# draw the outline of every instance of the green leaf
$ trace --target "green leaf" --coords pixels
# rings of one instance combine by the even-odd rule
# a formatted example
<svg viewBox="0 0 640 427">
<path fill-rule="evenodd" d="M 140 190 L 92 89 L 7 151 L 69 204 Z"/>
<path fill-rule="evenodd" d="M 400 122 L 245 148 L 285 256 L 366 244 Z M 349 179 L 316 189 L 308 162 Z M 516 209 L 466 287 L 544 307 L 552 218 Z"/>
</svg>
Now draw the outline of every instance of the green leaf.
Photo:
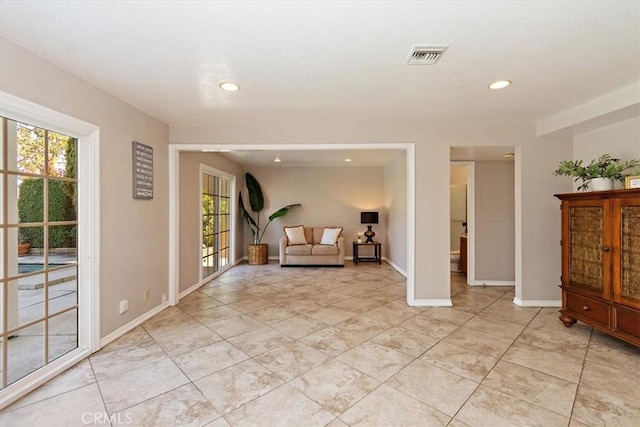
<svg viewBox="0 0 640 427">
<path fill-rule="evenodd" d="M 255 235 L 255 232 L 252 227 L 252 226 L 257 228 L 257 224 L 254 220 L 245 209 L 241 193 L 239 193 L 238 202 L 239 208 L 243 216 L 243 217 L 247 222 L 253 234 L 254 233 Z"/>
<path fill-rule="evenodd" d="M 248 190 L 249 194 L 250 204 L 252 211 L 260 213 L 264 206 L 264 199 L 261 187 L 257 180 L 254 176 L 249 173 L 245 174 L 246 183 Z"/>
<path fill-rule="evenodd" d="M 281 217 L 287 214 L 289 209 L 294 207 L 298 207 L 302 205 L 298 203 L 299 204 L 291 204 L 281 208 L 269 216 L 269 221 L 271 221 L 279 217 Z"/>
</svg>

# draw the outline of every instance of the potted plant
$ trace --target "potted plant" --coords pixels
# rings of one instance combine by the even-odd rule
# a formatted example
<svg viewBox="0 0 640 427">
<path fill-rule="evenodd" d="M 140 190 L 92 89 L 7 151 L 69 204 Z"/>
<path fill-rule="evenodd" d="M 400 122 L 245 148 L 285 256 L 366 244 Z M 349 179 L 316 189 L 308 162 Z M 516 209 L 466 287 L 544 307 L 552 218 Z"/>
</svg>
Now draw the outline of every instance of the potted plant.
<svg viewBox="0 0 640 427">
<path fill-rule="evenodd" d="M 264 196 L 260 185 L 256 178 L 249 173 L 245 173 L 245 180 L 248 191 L 250 206 L 252 211 L 257 214 L 255 219 L 249 214 L 245 208 L 241 191 L 239 194 L 239 209 L 248 225 L 252 235 L 253 244 L 248 244 L 249 264 L 266 264 L 268 261 L 268 244 L 261 242 L 268 225 L 275 219 L 283 216 L 287 214 L 290 208 L 301 206 L 300 204 L 290 204 L 279 209 L 270 215 L 264 228 L 260 228 L 260 213 L 264 207 Z"/>
<path fill-rule="evenodd" d="M 637 172 L 631 172 L 631 170 L 640 166 L 640 159 L 634 159 L 624 162 L 617 158 L 613 158 L 610 154 L 604 154 L 596 160 L 592 160 L 588 165 L 583 165 L 583 160 L 567 160 L 560 162 L 558 169 L 554 171 L 554 175 L 559 176 L 570 176 L 575 177 L 574 181 L 583 180 L 578 190 L 586 191 L 589 188 L 594 191 L 601 191 L 612 190 L 614 181 L 624 182 L 626 176 L 637 174 Z"/>
<path fill-rule="evenodd" d="M 18 247 L 18 256 L 24 256 L 29 254 L 30 252 L 30 248 L 31 244 L 27 237 L 23 235 L 20 232 Z"/>
</svg>

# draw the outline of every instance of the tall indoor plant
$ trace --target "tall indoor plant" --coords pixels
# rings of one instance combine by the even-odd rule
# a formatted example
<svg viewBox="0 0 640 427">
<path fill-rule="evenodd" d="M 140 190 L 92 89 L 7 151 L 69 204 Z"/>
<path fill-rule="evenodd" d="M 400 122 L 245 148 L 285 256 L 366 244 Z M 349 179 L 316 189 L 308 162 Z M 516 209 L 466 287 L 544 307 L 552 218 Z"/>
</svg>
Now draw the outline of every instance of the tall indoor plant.
<svg viewBox="0 0 640 427">
<path fill-rule="evenodd" d="M 256 178 L 249 173 L 245 173 L 245 178 L 251 210 L 257 215 L 255 220 L 245 208 L 241 191 L 239 194 L 239 206 L 241 214 L 247 223 L 252 234 L 253 243 L 248 245 L 249 260 L 249 264 L 266 264 L 268 261 L 268 244 L 262 243 L 262 239 L 269 224 L 275 219 L 283 216 L 287 214 L 290 208 L 301 206 L 300 204 L 290 204 L 279 209 L 270 215 L 263 229 L 260 225 L 260 213 L 264 207 L 264 196 L 260 185 Z"/>
<path fill-rule="evenodd" d="M 597 181 L 605 181 L 607 187 L 603 187 L 592 185 L 592 190 L 609 190 L 613 189 L 613 181 L 617 181 L 624 182 L 626 176 L 637 174 L 637 172 L 632 172 L 633 168 L 640 168 L 640 159 L 634 159 L 624 162 L 617 158 L 613 158 L 610 154 L 604 154 L 597 159 L 592 161 L 587 165 L 583 165 L 583 160 L 566 160 L 561 162 L 554 174 L 555 175 L 575 177 L 574 181 L 582 180 L 582 184 L 577 189 L 585 191 L 589 188 L 590 184 L 596 184 Z"/>
</svg>

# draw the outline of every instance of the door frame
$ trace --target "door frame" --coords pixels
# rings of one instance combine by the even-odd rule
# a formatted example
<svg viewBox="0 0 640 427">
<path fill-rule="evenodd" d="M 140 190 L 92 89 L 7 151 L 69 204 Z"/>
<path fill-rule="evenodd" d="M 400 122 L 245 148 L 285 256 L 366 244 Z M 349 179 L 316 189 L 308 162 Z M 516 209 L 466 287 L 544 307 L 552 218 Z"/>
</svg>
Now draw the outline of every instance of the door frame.
<svg viewBox="0 0 640 427">
<path fill-rule="evenodd" d="M 0 116 L 36 126 L 78 138 L 78 216 L 77 248 L 82 248 L 78 253 L 78 296 L 78 347 L 43 367 L 15 382 L 0 392 L 0 409 L 5 407 L 93 353 L 100 349 L 100 128 L 95 125 L 67 115 L 0 90 Z M 79 284 L 85 284 L 81 293 Z"/>
<path fill-rule="evenodd" d="M 467 168 L 467 247 L 467 285 L 475 285 L 475 161 L 450 161 L 450 166 L 462 166 Z"/>
</svg>

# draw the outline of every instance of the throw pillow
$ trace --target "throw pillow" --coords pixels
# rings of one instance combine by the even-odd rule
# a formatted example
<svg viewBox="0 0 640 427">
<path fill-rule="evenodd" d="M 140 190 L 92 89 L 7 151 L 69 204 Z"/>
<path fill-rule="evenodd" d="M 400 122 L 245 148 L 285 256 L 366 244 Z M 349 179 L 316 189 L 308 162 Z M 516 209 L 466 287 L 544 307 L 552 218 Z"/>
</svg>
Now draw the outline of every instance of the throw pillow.
<svg viewBox="0 0 640 427">
<path fill-rule="evenodd" d="M 322 237 L 320 244 L 323 245 L 335 245 L 342 231 L 342 227 L 335 228 L 325 228 Z"/>
<path fill-rule="evenodd" d="M 300 226 L 287 227 L 283 227 L 288 240 L 288 245 L 306 245 L 307 243 L 305 236 L 304 230 L 304 226 L 300 225 Z"/>
</svg>

